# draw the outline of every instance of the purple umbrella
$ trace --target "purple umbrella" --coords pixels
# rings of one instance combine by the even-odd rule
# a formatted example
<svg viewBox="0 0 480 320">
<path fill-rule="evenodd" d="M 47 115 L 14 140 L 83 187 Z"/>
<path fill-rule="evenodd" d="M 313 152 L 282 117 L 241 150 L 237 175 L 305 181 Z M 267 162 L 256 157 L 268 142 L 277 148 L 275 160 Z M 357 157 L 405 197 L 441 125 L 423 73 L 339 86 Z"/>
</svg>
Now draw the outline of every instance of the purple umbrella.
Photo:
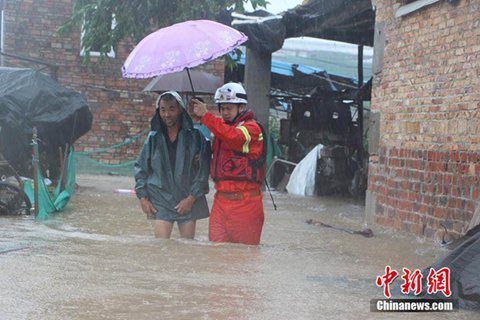
<svg viewBox="0 0 480 320">
<path fill-rule="evenodd" d="M 230 52 L 248 40 L 247 36 L 240 32 L 228 26 L 213 21 L 205 20 L 195 20 L 175 24 L 171 26 L 160 29 L 144 38 L 140 42 L 129 55 L 122 68 L 122 73 L 124 78 L 133 78 L 140 79 L 151 78 L 159 75 L 172 73 L 181 71 L 185 69 L 191 68 L 215 59 Z"/>
</svg>

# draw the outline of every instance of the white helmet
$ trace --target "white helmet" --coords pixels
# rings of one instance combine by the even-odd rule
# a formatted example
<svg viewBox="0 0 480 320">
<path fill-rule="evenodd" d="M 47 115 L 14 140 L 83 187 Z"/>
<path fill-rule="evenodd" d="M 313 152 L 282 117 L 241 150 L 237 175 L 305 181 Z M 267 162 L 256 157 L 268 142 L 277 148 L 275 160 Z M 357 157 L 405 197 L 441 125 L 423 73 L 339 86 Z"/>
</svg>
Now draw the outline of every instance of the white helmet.
<svg viewBox="0 0 480 320">
<path fill-rule="evenodd" d="M 214 97 L 215 103 L 220 104 L 224 103 L 241 104 L 247 104 L 247 95 L 245 90 L 240 83 L 228 82 L 230 83 L 225 84 L 221 87 L 217 89 Z"/>
</svg>

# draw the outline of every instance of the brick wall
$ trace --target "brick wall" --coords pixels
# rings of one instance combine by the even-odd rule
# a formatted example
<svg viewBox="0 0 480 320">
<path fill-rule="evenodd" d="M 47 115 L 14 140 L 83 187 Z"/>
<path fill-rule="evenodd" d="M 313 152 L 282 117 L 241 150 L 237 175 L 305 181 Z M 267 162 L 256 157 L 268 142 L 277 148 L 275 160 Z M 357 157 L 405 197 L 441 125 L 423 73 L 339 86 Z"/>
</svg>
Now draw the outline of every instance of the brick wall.
<svg viewBox="0 0 480 320">
<path fill-rule="evenodd" d="M 375 76 L 372 97 L 372 112 L 380 112 L 380 146 L 376 154 L 371 155 L 369 169 L 369 191 L 375 200 L 373 207 L 375 221 L 382 225 L 432 237 L 445 226 L 449 232 L 457 236 L 465 233 L 472 218 L 479 195 L 480 175 L 480 2 L 476 0 L 460 0 L 456 6 L 443 1 L 429 6 L 400 18 L 394 18 L 395 11 L 404 2 L 397 0 L 376 0 L 377 22 L 386 22 L 384 65 L 383 70 Z"/>
<path fill-rule="evenodd" d="M 62 37 L 55 31 L 71 14 L 73 0 L 16 0 L 7 2 L 5 10 L 5 23 L 4 52 L 42 60 L 48 63 L 58 66 L 58 82 L 81 92 L 85 95 L 94 117 L 92 130 L 76 143 L 77 150 L 90 150 L 104 147 L 123 142 L 148 128 L 150 119 L 154 111 L 155 97 L 140 92 L 150 80 L 124 80 L 121 75 L 121 66 L 135 45 L 131 42 L 123 42 L 119 47 L 114 58 L 108 58 L 104 64 L 100 64 L 97 57 L 91 57 L 92 64 L 88 66 L 81 63 L 83 58 L 80 54 L 80 35 L 78 31 Z M 141 139 L 138 143 L 100 155 L 102 161 L 115 164 L 135 158 L 143 141 Z M 11 58 L 4 57 L 4 65 L 14 67 L 32 67 L 38 70 L 43 66 Z M 223 60 L 219 60 L 201 67 L 219 76 L 223 76 Z M 48 68 L 42 71 L 49 73 Z"/>
</svg>

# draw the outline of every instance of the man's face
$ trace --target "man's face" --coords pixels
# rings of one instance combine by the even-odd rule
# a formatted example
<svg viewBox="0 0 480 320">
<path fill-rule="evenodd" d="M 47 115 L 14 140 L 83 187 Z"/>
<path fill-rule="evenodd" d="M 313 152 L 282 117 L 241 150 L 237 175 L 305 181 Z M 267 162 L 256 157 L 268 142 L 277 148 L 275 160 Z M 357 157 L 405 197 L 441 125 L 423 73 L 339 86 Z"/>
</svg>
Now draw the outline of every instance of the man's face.
<svg viewBox="0 0 480 320">
<path fill-rule="evenodd" d="M 245 110 L 245 105 L 243 104 L 224 103 L 220 105 L 220 112 L 222 117 L 225 122 L 230 122 L 234 120 L 237 115 Z"/>
<path fill-rule="evenodd" d="M 166 125 L 168 127 L 174 127 L 178 125 L 181 113 L 182 112 L 181 107 L 178 102 L 174 99 L 170 99 L 172 100 L 161 100 L 159 106 L 159 113 L 162 120 Z"/>
</svg>

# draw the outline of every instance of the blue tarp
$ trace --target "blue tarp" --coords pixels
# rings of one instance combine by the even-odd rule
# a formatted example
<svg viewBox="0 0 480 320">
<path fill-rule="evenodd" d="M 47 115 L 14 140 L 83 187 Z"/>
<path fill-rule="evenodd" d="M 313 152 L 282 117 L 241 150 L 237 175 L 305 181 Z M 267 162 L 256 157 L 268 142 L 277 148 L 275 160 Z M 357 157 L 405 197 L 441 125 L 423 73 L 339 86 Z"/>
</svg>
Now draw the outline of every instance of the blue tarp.
<svg viewBox="0 0 480 320">
<path fill-rule="evenodd" d="M 294 76 L 292 69 L 292 63 L 282 62 L 283 61 L 272 60 L 272 65 L 271 72 L 274 73 L 287 76 Z M 301 72 L 306 74 L 310 74 L 322 72 L 325 72 L 325 70 L 320 69 L 308 66 L 298 65 L 297 70 Z M 242 55 L 238 62 L 240 64 L 244 65 L 245 63 L 245 55 Z M 233 59 L 235 56 L 232 55 Z"/>
<path fill-rule="evenodd" d="M 272 59 L 271 66 L 271 70 L 273 79 L 272 86 L 275 87 L 275 76 L 286 77 L 306 76 L 311 79 L 307 81 L 299 79 L 299 83 L 295 84 L 291 84 L 285 83 L 285 79 L 277 83 L 278 89 L 285 89 L 289 88 L 294 91 L 293 87 L 298 86 L 306 86 L 305 83 L 308 83 L 310 87 L 320 86 L 326 89 L 334 91 L 341 91 L 343 88 L 337 84 L 342 83 L 356 87 L 358 82 L 357 79 L 342 75 L 329 72 L 327 70 L 310 66 L 286 62 Z M 237 62 L 244 67 L 246 58 L 244 53 Z M 235 61 L 236 55 L 232 54 L 231 56 Z M 365 84 L 368 80 L 370 79 L 366 79 Z"/>
</svg>

